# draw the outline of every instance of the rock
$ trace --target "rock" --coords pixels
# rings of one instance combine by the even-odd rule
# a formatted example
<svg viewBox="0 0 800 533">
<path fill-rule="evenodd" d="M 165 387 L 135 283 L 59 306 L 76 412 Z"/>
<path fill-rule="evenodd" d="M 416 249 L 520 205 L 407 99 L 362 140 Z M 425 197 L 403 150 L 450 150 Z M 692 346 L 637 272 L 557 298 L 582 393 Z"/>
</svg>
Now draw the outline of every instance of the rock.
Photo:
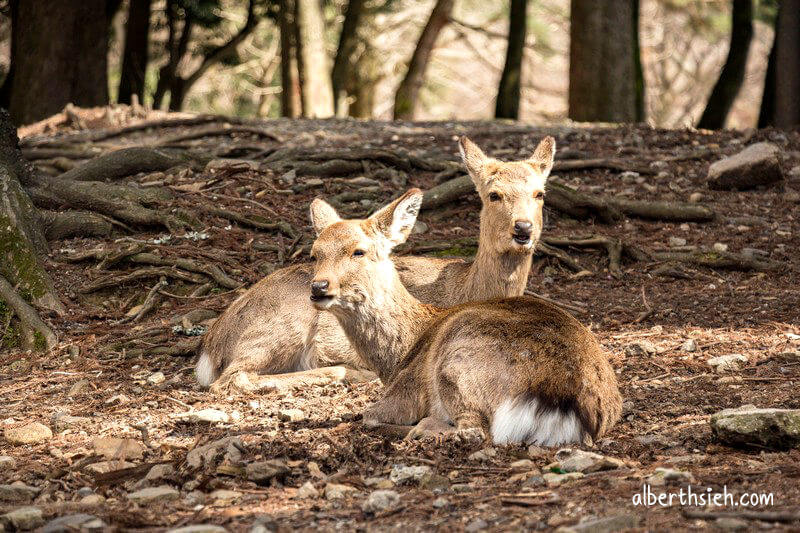
<svg viewBox="0 0 800 533">
<path fill-rule="evenodd" d="M 677 237 L 671 236 L 673 237 L 669 237 L 669 245 L 672 247 L 677 247 L 686 246 L 687 242 L 688 241 L 684 238 Z"/>
<path fill-rule="evenodd" d="M 440 493 L 448 489 L 450 485 L 450 481 L 447 477 L 433 473 L 429 476 L 425 476 L 419 481 L 418 486 L 423 489 L 432 491 L 438 493 Z"/>
<path fill-rule="evenodd" d="M 11 526 L 12 530 L 31 530 L 41 526 L 43 524 L 42 511 L 36 507 L 21 507 L 2 515 L 0 522 Z"/>
<path fill-rule="evenodd" d="M 91 386 L 89 380 L 83 379 L 74 383 L 70 388 L 67 394 L 67 396 L 71 398 L 82 394 L 91 390 Z"/>
<path fill-rule="evenodd" d="M 107 527 L 105 523 L 94 515 L 81 513 L 79 514 L 69 515 L 56 518 L 47 523 L 42 529 L 40 533 L 69 533 L 75 531 L 90 531 L 101 530 Z"/>
<path fill-rule="evenodd" d="M 33 422 L 25 425 L 13 428 L 7 428 L 4 432 L 5 439 L 12 445 L 35 444 L 47 441 L 53 437 L 51 429 L 47 426 L 38 422 Z"/>
<path fill-rule="evenodd" d="M 221 526 L 208 524 L 197 524 L 193 525 L 189 525 L 178 528 L 169 529 L 167 533 L 227 533 L 227 529 Z"/>
<path fill-rule="evenodd" d="M 720 373 L 728 371 L 735 371 L 740 370 L 742 366 L 748 362 L 748 357 L 742 354 L 728 354 L 709 359 L 707 362 L 708 365 L 715 369 L 716 372 Z"/>
<path fill-rule="evenodd" d="M 177 500 L 180 496 L 179 491 L 171 487 L 164 485 L 156 487 L 146 488 L 128 494 L 128 499 L 138 504 L 146 504 L 158 501 L 170 501 Z"/>
<path fill-rule="evenodd" d="M 133 467 L 137 465 L 133 463 L 120 460 L 114 460 L 110 461 L 101 461 L 89 464 L 85 468 L 85 470 L 96 474 L 105 474 L 111 472 Z"/>
<path fill-rule="evenodd" d="M 368 487 L 379 489 L 390 489 L 394 487 L 394 483 L 387 478 L 377 477 L 371 477 L 364 480 L 364 484 Z"/>
<path fill-rule="evenodd" d="M 63 412 L 58 412 L 51 415 L 50 426 L 57 432 L 62 431 L 71 427 L 83 424 L 90 422 L 90 418 L 78 416 L 73 416 Z"/>
<path fill-rule="evenodd" d="M 469 493 L 474 491 L 474 487 L 469 483 L 459 483 L 457 484 L 453 484 L 451 487 L 452 492 L 458 494 Z"/>
<path fill-rule="evenodd" d="M 736 409 L 727 409 L 712 415 L 710 422 L 712 431 L 716 438 L 726 443 L 736 445 L 758 445 L 770 448 L 786 449 L 800 446 L 800 409 L 761 409 L 749 406 Z"/>
<path fill-rule="evenodd" d="M 702 194 L 698 192 L 694 192 L 696 193 L 692 193 L 687 200 L 691 203 L 698 203 L 702 201 L 704 199 L 703 194 Z"/>
<path fill-rule="evenodd" d="M 261 485 L 268 484 L 272 478 L 285 476 L 291 471 L 283 460 L 268 460 L 251 463 L 246 466 L 246 475 L 247 479 Z"/>
<path fill-rule="evenodd" d="M 752 259 L 761 259 L 768 258 L 770 254 L 766 251 L 758 249 L 746 247 L 741 249 L 741 253 L 744 257 Z"/>
<path fill-rule="evenodd" d="M 595 519 L 587 520 L 575 525 L 559 528 L 559 531 L 567 533 L 612 533 L 618 531 L 631 529 L 639 527 L 640 518 L 636 515 L 628 514 L 609 517 L 604 517 Z"/>
<path fill-rule="evenodd" d="M 535 469 L 535 464 L 532 460 L 528 459 L 521 459 L 511 463 L 509 466 L 513 471 L 522 472 L 527 472 Z"/>
<path fill-rule="evenodd" d="M 714 526 L 720 530 L 729 531 L 738 531 L 750 529 L 751 527 L 749 522 L 740 518 L 730 517 L 719 517 L 714 522 Z"/>
<path fill-rule="evenodd" d="M 151 374 L 147 379 L 147 383 L 153 385 L 157 385 L 163 383 L 166 379 L 165 375 L 161 371 Z"/>
<path fill-rule="evenodd" d="M 438 497 L 432 502 L 432 506 L 437 509 L 444 508 L 450 505 L 450 503 L 448 499 L 444 497 Z"/>
<path fill-rule="evenodd" d="M 723 253 L 728 251 L 728 245 L 723 243 L 717 242 L 713 244 L 713 250 L 717 252 Z"/>
<path fill-rule="evenodd" d="M 607 457 L 593 452 L 589 452 L 578 449 L 563 448 L 559 450 L 555 456 L 559 469 L 565 472 L 576 472 L 589 473 L 620 468 L 625 464 L 621 460 L 611 457 Z"/>
<path fill-rule="evenodd" d="M 657 348 L 651 342 L 647 341 L 640 341 L 627 345 L 624 349 L 624 354 L 630 357 L 645 356 L 657 353 Z"/>
<path fill-rule="evenodd" d="M 481 450 L 479 450 L 469 455 L 468 458 L 471 461 L 487 461 L 496 456 L 498 452 L 493 447 L 488 447 Z"/>
<path fill-rule="evenodd" d="M 546 473 L 542 476 L 544 480 L 548 487 L 557 487 L 565 482 L 580 479 L 584 477 L 584 474 L 580 472 L 572 472 L 565 474 L 559 474 L 550 472 Z"/>
<path fill-rule="evenodd" d="M 224 460 L 233 463 L 239 463 L 241 460 L 241 452 L 240 450 L 243 446 L 239 437 L 227 437 L 196 448 L 188 452 L 186 459 L 188 466 L 194 469 L 214 464 L 224 454 Z"/>
<path fill-rule="evenodd" d="M 398 493 L 392 490 L 376 490 L 371 493 L 362 505 L 362 510 L 364 513 L 373 514 L 384 511 L 390 511 L 396 509 L 399 505 L 400 501 L 400 497 Z"/>
<path fill-rule="evenodd" d="M 105 499 L 103 496 L 95 494 L 91 494 L 84 497 L 80 500 L 80 503 L 86 505 L 100 505 L 104 503 Z"/>
<path fill-rule="evenodd" d="M 150 469 L 145 477 L 145 480 L 150 481 L 157 481 L 165 478 L 172 477 L 175 473 L 174 467 L 170 464 L 159 464 L 155 465 Z"/>
<path fill-rule="evenodd" d="M 686 482 L 690 483 L 694 481 L 693 475 L 689 472 L 666 468 L 659 468 L 655 468 L 655 472 L 647 478 L 647 483 L 652 486 L 664 486 L 668 481 Z"/>
<path fill-rule="evenodd" d="M 295 495 L 295 499 L 313 499 L 319 497 L 319 492 L 310 481 L 307 481 L 298 489 Z"/>
<path fill-rule="evenodd" d="M 95 451 L 98 455 L 102 455 L 105 459 L 110 460 L 114 459 L 121 460 L 142 459 L 144 454 L 145 448 L 140 441 L 128 438 L 101 437 L 93 439 L 92 444 Z"/>
<path fill-rule="evenodd" d="M 30 502 L 40 491 L 40 489 L 35 487 L 29 486 L 20 481 L 18 481 L 11 484 L 6 484 L 0 485 L 0 502 Z"/>
<path fill-rule="evenodd" d="M 427 232 L 429 228 L 427 224 L 419 220 L 417 220 L 414 225 L 413 229 L 412 230 L 412 234 L 423 234 Z"/>
<path fill-rule="evenodd" d="M 393 466 L 389 478 L 394 484 L 399 485 L 414 482 L 419 483 L 432 476 L 433 472 L 429 466 L 422 465 L 414 466 L 409 466 L 398 464 Z"/>
<path fill-rule="evenodd" d="M 466 526 L 464 530 L 467 533 L 475 533 L 479 531 L 483 531 L 489 527 L 488 523 L 482 519 L 477 519 Z"/>
<path fill-rule="evenodd" d="M 293 422 L 297 422 L 301 421 L 305 419 L 305 414 L 302 410 L 298 409 L 286 409 L 279 412 L 279 416 L 280 420 L 284 421 Z"/>
<path fill-rule="evenodd" d="M 643 435 L 634 437 L 634 439 L 641 444 L 649 446 L 656 445 L 667 448 L 679 446 L 678 442 L 671 440 L 662 435 L 658 434 L 651 434 L 649 435 Z"/>
<path fill-rule="evenodd" d="M 213 409 L 201 409 L 203 410 L 191 411 L 174 415 L 174 417 L 183 420 L 194 422 L 217 423 L 228 423 L 230 419 L 229 415 L 221 410 Z"/>
<path fill-rule="evenodd" d="M 687 339 L 680 347 L 681 351 L 686 352 L 693 353 L 691 352 L 696 352 L 698 348 L 696 341 L 693 339 Z"/>
<path fill-rule="evenodd" d="M 231 502 L 239 499 L 243 496 L 242 493 L 237 491 L 224 489 L 219 489 L 214 491 L 210 494 L 210 498 L 215 501 L 227 502 Z"/>
<path fill-rule="evenodd" d="M 357 489 L 351 486 L 333 483 L 327 483 L 324 490 L 325 498 L 329 500 L 341 499 L 350 496 L 356 495 L 360 493 Z"/>
<path fill-rule="evenodd" d="M 4 455 L 0 457 L 0 468 L 5 469 L 11 469 L 15 467 L 16 463 L 15 459 L 9 456 Z"/>
<path fill-rule="evenodd" d="M 309 179 L 307 179 L 304 183 L 307 188 L 318 187 L 320 187 L 324 185 L 324 181 L 322 179 L 318 178 L 313 178 Z"/>
<path fill-rule="evenodd" d="M 711 164 L 708 170 L 707 179 L 709 188 L 717 190 L 729 190 L 733 189 L 742 190 L 773 183 L 783 179 L 781 167 L 778 158 L 779 148 L 771 143 L 762 142 L 751 145 L 737 154 L 723 159 Z"/>
</svg>

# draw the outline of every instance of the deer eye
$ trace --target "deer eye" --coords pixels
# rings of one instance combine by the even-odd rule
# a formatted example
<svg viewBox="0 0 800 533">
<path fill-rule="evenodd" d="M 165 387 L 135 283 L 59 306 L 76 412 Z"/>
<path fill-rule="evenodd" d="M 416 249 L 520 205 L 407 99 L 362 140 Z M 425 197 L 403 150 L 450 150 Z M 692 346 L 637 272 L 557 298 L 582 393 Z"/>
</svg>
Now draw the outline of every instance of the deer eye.
<svg viewBox="0 0 800 533">
<path fill-rule="evenodd" d="M 501 198 L 502 198 L 500 194 L 496 192 L 491 192 L 488 197 L 490 201 L 495 202 L 501 200 Z"/>
<path fill-rule="evenodd" d="M 540 200 L 544 198 L 544 192 L 542 191 L 536 191 L 538 192 L 534 193 L 534 197 L 536 200 Z"/>
<path fill-rule="evenodd" d="M 353 257 L 360 257 L 365 255 L 365 251 L 360 249 L 356 249 L 352 254 Z"/>
</svg>

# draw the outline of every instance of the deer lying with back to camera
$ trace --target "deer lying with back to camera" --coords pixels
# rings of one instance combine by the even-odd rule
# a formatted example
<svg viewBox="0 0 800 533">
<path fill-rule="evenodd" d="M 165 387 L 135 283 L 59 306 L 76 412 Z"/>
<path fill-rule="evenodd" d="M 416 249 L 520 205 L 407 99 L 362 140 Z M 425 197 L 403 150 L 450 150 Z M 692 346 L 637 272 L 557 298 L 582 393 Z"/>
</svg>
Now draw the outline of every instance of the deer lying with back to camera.
<svg viewBox="0 0 800 533">
<path fill-rule="evenodd" d="M 606 355 L 592 333 L 561 308 L 534 297 L 517 297 L 462 304 L 449 309 L 419 302 L 404 286 L 390 257 L 391 248 L 405 241 L 413 227 L 422 199 L 421 191 L 413 189 L 365 220 L 342 220 L 331 206 L 318 199 L 312 203 L 312 220 L 318 236 L 311 249 L 315 264 L 310 298 L 316 308 L 333 314 L 361 358 L 376 371 L 386 387 L 383 398 L 367 409 L 363 417 L 366 425 L 394 424 L 415 425 L 410 436 L 467 431 L 489 436 L 498 444 L 522 442 L 551 446 L 587 441 L 606 433 L 621 415 L 621 400 L 616 377 Z"/>
<path fill-rule="evenodd" d="M 220 391 L 233 382 L 242 388 L 254 388 L 317 378 L 324 380 L 342 376 L 343 368 L 318 368 L 339 364 L 374 369 L 360 359 L 337 322 L 330 314 L 318 312 L 311 304 L 307 295 L 313 272 L 311 265 L 305 264 L 280 269 L 253 286 L 220 316 L 204 337 L 196 372 L 200 384 Z M 543 138 L 529 159 L 515 162 L 503 162 L 488 157 L 465 136 L 459 142 L 461 156 L 482 200 L 479 247 L 474 261 L 420 257 L 399 257 L 394 259 L 402 281 L 414 296 L 425 302 L 445 306 L 497 297 L 522 295 L 526 286 L 533 252 L 542 230 L 542 208 L 545 182 L 553 166 L 555 142 L 552 137 Z"/>
</svg>

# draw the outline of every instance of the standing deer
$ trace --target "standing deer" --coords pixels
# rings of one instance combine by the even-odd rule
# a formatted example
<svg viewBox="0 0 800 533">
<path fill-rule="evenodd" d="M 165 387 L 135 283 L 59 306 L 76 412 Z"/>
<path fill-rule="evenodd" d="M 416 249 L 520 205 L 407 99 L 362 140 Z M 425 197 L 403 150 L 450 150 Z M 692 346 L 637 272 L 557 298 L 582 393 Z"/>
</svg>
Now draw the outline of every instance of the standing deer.
<svg viewBox="0 0 800 533">
<path fill-rule="evenodd" d="M 288 382 L 319 379 L 325 381 L 343 376 L 344 368 L 316 368 L 340 364 L 363 368 L 366 362 L 360 360 L 341 328 L 331 315 L 318 312 L 306 296 L 313 273 L 312 265 L 304 264 L 278 270 L 255 285 L 231 305 L 213 325 L 205 336 L 196 370 L 198 383 L 221 391 L 233 382 L 242 388 L 257 388 Z M 502 162 L 488 157 L 469 139 L 462 137 L 459 142 L 460 152 L 482 201 L 479 246 L 474 263 L 453 259 L 402 257 L 394 259 L 402 281 L 414 296 L 425 302 L 445 306 L 503 296 L 518 296 L 524 293 L 535 246 L 541 234 L 543 197 L 546 180 L 553 166 L 555 142 L 552 137 L 543 138 L 529 159 L 515 162 Z M 311 215 L 318 221 L 322 216 L 312 204 Z M 249 376 L 262 374 L 254 386 Z"/>
<path fill-rule="evenodd" d="M 413 189 L 365 220 L 341 220 L 332 207 L 317 198 L 312 205 L 313 224 L 319 235 L 311 250 L 315 263 L 310 299 L 316 308 L 333 314 L 360 356 L 386 385 L 384 397 L 364 413 L 365 424 L 416 424 L 411 436 L 462 431 L 489 435 L 496 444 L 523 442 L 551 446 L 593 439 L 605 433 L 621 415 L 621 398 L 613 369 L 595 337 L 567 312 L 538 298 L 524 296 L 462 304 L 448 309 L 422 303 L 406 289 L 390 256 L 391 248 L 405 241 L 414 224 L 422 199 L 421 191 Z"/>
</svg>

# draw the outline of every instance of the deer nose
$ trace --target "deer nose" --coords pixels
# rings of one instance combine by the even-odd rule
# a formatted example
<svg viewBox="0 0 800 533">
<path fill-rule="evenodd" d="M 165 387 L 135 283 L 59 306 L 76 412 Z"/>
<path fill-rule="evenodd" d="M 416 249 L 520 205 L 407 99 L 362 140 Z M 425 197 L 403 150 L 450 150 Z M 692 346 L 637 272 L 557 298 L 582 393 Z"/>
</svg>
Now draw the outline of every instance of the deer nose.
<svg viewBox="0 0 800 533">
<path fill-rule="evenodd" d="M 530 235 L 533 226 L 531 222 L 523 220 L 515 221 L 514 227 L 515 233 L 519 235 Z"/>
<path fill-rule="evenodd" d="M 327 295 L 327 291 L 329 287 L 329 280 L 321 280 L 319 281 L 312 281 L 311 286 L 312 298 L 319 298 L 323 297 Z"/>
</svg>

